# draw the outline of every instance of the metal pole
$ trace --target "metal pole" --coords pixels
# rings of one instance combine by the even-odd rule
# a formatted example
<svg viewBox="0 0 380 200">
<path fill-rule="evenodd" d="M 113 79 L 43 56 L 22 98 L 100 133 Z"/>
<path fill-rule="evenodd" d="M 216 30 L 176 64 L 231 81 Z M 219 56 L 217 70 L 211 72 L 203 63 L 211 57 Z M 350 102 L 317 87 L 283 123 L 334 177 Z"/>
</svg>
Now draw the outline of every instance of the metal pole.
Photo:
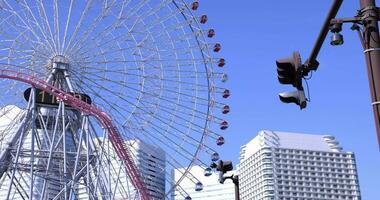
<svg viewBox="0 0 380 200">
<path fill-rule="evenodd" d="M 235 186 L 235 200 L 240 200 L 239 191 L 239 186 L 238 175 L 234 175 L 232 179 Z"/>
<path fill-rule="evenodd" d="M 336 16 L 339 9 L 343 1 L 344 0 L 334 0 L 334 1 L 325 20 L 317 39 L 311 52 L 306 64 L 313 68 L 316 67 L 318 67 L 318 63 L 316 59 L 322 46 L 325 39 L 329 31 L 330 23 L 331 20 Z"/>
<path fill-rule="evenodd" d="M 35 177 L 34 176 L 34 167 L 35 149 L 35 135 L 37 134 L 36 131 L 36 99 L 35 101 L 36 95 L 36 91 L 34 87 L 32 87 L 31 92 L 33 98 L 32 103 L 32 121 L 31 140 L 31 148 L 30 167 L 30 190 L 29 199 L 32 200 L 33 200 L 34 181 Z"/>
<path fill-rule="evenodd" d="M 64 199 L 68 199 L 68 186 L 67 188 L 68 174 L 67 166 L 68 164 L 67 154 L 66 141 L 67 137 L 66 136 L 66 125 L 65 114 L 66 108 L 65 110 L 65 105 L 66 104 L 62 103 L 62 125 L 63 143 L 63 150 L 62 148 L 63 154 L 63 167 L 64 177 L 63 175 L 64 183 Z"/>
<path fill-rule="evenodd" d="M 363 34 L 365 46 L 364 44 L 364 51 L 367 65 L 369 81 L 371 93 L 373 109 L 378 140 L 379 148 L 380 146 L 380 91 L 380 42 L 379 37 L 378 22 L 379 18 L 376 5 L 374 0 L 360 0 L 361 12 L 363 17 L 364 27 Z"/>
</svg>

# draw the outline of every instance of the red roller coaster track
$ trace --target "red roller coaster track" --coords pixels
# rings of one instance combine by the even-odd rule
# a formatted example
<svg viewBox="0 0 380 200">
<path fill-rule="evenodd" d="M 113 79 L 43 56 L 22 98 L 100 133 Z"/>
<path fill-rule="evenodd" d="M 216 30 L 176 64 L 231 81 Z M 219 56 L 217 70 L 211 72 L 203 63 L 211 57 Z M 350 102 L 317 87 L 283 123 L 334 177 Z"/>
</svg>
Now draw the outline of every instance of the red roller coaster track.
<svg viewBox="0 0 380 200">
<path fill-rule="evenodd" d="M 117 128 L 113 123 L 110 117 L 104 112 L 93 104 L 89 104 L 73 96 L 68 93 L 32 76 L 28 75 L 28 74 L 10 70 L 0 70 L 0 78 L 3 78 L 15 80 L 29 84 L 36 88 L 40 89 L 54 96 L 58 99 L 69 105 L 74 108 L 82 112 L 93 116 L 97 118 L 102 124 L 103 128 L 107 129 L 109 133 L 109 137 L 114 148 L 119 158 L 124 162 L 126 170 L 134 186 L 139 192 L 142 200 L 150 200 L 147 191 L 143 182 L 141 179 L 140 174 L 122 138 Z"/>
</svg>

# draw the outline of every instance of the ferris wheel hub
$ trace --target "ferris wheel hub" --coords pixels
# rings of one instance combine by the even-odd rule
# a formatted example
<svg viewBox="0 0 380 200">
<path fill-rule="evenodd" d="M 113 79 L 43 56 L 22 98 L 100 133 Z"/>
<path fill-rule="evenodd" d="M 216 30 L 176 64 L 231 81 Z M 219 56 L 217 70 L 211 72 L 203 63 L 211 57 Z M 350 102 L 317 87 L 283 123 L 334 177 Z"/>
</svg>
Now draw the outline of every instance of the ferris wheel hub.
<svg viewBox="0 0 380 200">
<path fill-rule="evenodd" d="M 58 55 L 54 57 L 49 61 L 48 68 L 50 69 L 67 70 L 69 69 L 69 59 L 66 57 L 62 55 Z"/>
</svg>

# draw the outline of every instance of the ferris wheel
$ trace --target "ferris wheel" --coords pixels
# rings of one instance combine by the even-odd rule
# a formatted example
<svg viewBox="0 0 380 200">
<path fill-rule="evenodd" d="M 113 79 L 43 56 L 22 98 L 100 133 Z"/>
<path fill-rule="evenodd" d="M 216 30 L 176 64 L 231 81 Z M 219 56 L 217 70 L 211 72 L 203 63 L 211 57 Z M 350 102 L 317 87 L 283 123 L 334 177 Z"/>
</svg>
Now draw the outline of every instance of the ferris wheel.
<svg viewBox="0 0 380 200">
<path fill-rule="evenodd" d="M 0 101 L 0 195 L 7 199 L 165 199 L 174 197 L 178 199 L 192 199 L 180 183 L 185 178 L 194 183 L 194 190 L 200 191 L 204 186 L 190 170 L 195 165 L 203 166 L 205 177 L 212 173 L 212 163 L 219 159 L 218 149 L 226 142 L 220 133 L 229 126 L 223 115 L 229 113 L 230 107 L 223 101 L 230 96 L 230 91 L 219 84 L 227 81 L 228 77 L 222 70 L 226 60 L 215 56 L 221 49 L 221 45 L 213 40 L 215 30 L 207 26 L 208 16 L 198 13 L 199 1 L 189 2 L 185 0 L 74 0 L 61 1 L 25 0 L 2 0 L 0 4 L 0 86 L 2 93 Z M 180 178 L 172 180 L 172 170 L 182 168 Z"/>
</svg>

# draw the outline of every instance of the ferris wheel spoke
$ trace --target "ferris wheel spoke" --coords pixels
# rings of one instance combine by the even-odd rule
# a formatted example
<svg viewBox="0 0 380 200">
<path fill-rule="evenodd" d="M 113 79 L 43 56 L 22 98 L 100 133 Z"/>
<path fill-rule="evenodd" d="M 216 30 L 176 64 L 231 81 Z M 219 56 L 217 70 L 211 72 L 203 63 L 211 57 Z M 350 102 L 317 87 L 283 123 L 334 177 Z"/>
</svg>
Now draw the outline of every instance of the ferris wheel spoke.
<svg viewBox="0 0 380 200">
<path fill-rule="evenodd" d="M 83 40 L 84 41 L 87 40 L 87 39 L 90 35 L 97 27 L 100 22 L 108 15 L 109 15 L 110 10 L 116 1 L 112 1 L 111 5 L 105 5 L 105 6 L 100 15 L 96 17 L 95 18 L 92 22 L 90 26 L 88 26 L 88 27 L 81 36 L 81 37 L 78 38 L 77 41 L 70 46 L 67 47 L 67 51 L 71 51 L 71 50 L 76 48 L 76 46 L 81 44 Z"/>
<path fill-rule="evenodd" d="M 65 25 L 64 32 L 63 40 L 62 44 L 62 48 L 60 50 L 60 54 L 63 54 L 63 51 L 65 48 L 66 41 L 68 36 L 67 36 L 70 23 L 71 19 L 71 17 L 73 6 L 75 0 L 70 0 L 69 9 L 68 7 L 68 12 Z"/>
<path fill-rule="evenodd" d="M 71 48 L 72 43 L 75 41 L 79 32 L 82 27 L 84 20 L 92 6 L 93 2 L 93 0 L 87 0 L 86 3 L 85 7 L 83 11 L 80 15 L 80 17 L 76 25 L 72 35 L 65 50 L 64 49 L 64 54 L 66 54 L 67 53 L 69 48 Z"/>
<path fill-rule="evenodd" d="M 138 92 L 151 97 L 155 97 L 156 96 L 148 92 L 144 92 L 139 90 L 135 88 L 133 88 L 129 86 L 123 86 L 125 85 L 121 83 L 113 82 L 116 84 L 120 84 L 124 87 L 128 87 L 127 88 L 132 90 L 136 92 Z M 161 100 L 164 100 L 170 103 L 175 103 L 175 99 L 171 99 L 163 97 L 161 97 Z M 90 82 L 92 82 L 96 85 L 102 89 L 103 89 L 103 86 L 100 85 L 95 83 L 93 80 L 91 80 L 85 79 L 88 80 Z M 192 100 L 183 100 L 183 102 L 194 103 L 196 103 Z M 206 103 L 202 104 L 201 101 L 199 104 L 201 105 L 208 106 L 208 103 Z M 178 95 L 180 95 L 183 93 L 178 93 Z M 108 91 L 111 92 L 113 91 Z M 194 98 L 193 96 L 192 99 Z M 112 82 L 111 80 L 110 82 Z M 197 97 L 196 99 L 198 99 Z"/>
<path fill-rule="evenodd" d="M 22 66 L 18 65 L 14 65 L 6 63 L 1 63 L 0 61 L 0 65 L 3 65 L 1 66 L 7 69 L 15 69 L 17 71 L 22 71 L 24 68 Z M 35 74 L 33 75 L 40 76 L 44 74 L 40 71 L 38 71 L 34 69 L 28 69 L 28 72 L 31 74 Z M 14 81 L 9 81 L 12 82 L 16 84 L 18 82 Z M 10 88 L 13 89 L 20 89 L 18 88 Z"/>
<path fill-rule="evenodd" d="M 44 39 L 50 42 L 53 42 L 53 45 L 55 48 L 55 44 L 53 38 L 49 38 L 47 35 L 47 33 L 45 33 L 46 29 L 43 29 L 41 24 L 38 21 L 33 12 L 32 12 L 30 7 L 26 1 L 27 0 L 23 0 L 23 2 L 20 2 L 20 5 L 24 7 L 28 12 L 32 18 L 34 20 L 30 22 L 37 26 Z"/>
<path fill-rule="evenodd" d="M 162 128 L 161 126 L 152 122 L 152 128 L 153 126 L 155 131 L 156 131 L 167 139 L 169 139 L 167 136 L 167 134 L 171 134 L 174 139 L 178 137 L 179 136 L 186 137 L 182 140 L 185 142 L 194 146 L 195 147 L 197 147 L 198 146 L 193 144 L 197 141 L 199 141 L 198 140 L 192 137 L 188 134 L 184 132 L 179 129 L 177 129 L 172 126 L 170 128 L 177 132 L 181 134 L 182 135 L 174 135 L 167 129 Z M 166 124 L 166 121 L 163 120 L 167 120 L 167 119 L 161 116 L 157 117 L 153 116 L 152 117 L 164 124 Z M 138 115 L 132 115 L 136 118 L 140 118 L 140 116 Z M 180 146 L 178 146 L 178 148 L 183 148 Z M 200 130 L 195 130 L 194 128 L 194 131 L 198 131 Z M 163 130 L 166 133 L 162 133 Z M 191 139 L 189 140 L 185 140 L 185 138 L 187 139 Z M 195 142 L 193 143 L 189 142 L 191 141 Z M 174 143 L 174 145 L 179 145 L 175 143 Z M 171 121 L 172 123 L 173 121 L 173 120 Z M 169 123 L 170 126 L 170 121 Z"/>
<path fill-rule="evenodd" d="M 155 14 L 166 7 L 171 3 L 171 0 L 163 0 L 158 4 L 154 6 L 153 6 L 150 4 L 146 4 L 142 5 L 145 6 L 149 9 L 146 9 L 142 10 L 143 7 L 141 7 L 137 10 L 135 11 L 141 11 L 141 13 L 139 13 L 139 16 L 142 18 L 146 18 Z M 135 14 L 137 13 L 133 13 Z"/>
<path fill-rule="evenodd" d="M 206 83 L 202 84 L 190 82 L 178 80 L 174 80 L 174 78 L 178 78 L 181 76 L 170 77 L 165 76 L 167 77 L 165 78 L 157 77 L 157 75 L 146 75 L 136 74 L 129 72 L 123 72 L 117 69 L 113 70 L 108 69 L 106 70 L 98 68 L 99 69 L 91 68 L 91 72 L 87 71 L 88 74 L 92 76 L 98 77 L 98 75 L 96 74 L 102 73 L 106 73 L 112 76 L 112 74 L 120 74 L 120 73 L 127 76 L 131 76 L 138 77 L 146 79 L 156 79 L 160 81 L 161 82 L 168 82 L 168 86 L 171 83 L 180 84 L 185 86 L 188 87 L 201 88 L 200 91 L 204 90 L 209 89 L 209 87 Z M 214 87 L 214 89 L 219 89 L 221 90 L 225 88 L 218 87 Z M 132 85 L 136 85 L 139 83 L 127 83 L 128 84 Z M 183 77 L 183 79 L 190 78 L 188 77 Z M 133 70 L 133 69 L 127 69 L 129 70 L 127 71 Z M 124 84 L 123 82 L 123 86 L 126 84 L 125 82 Z M 138 69 L 134 69 L 134 70 L 140 70 Z"/>
<path fill-rule="evenodd" d="M 155 131 L 167 140 L 173 144 L 170 145 L 173 145 L 176 149 L 180 149 L 190 156 L 192 155 L 190 152 L 183 148 L 184 147 L 173 140 L 178 139 L 178 137 L 182 137 L 183 138 L 182 141 L 183 142 L 192 146 L 193 147 L 197 147 L 197 144 L 196 144 L 198 140 L 192 137 L 188 136 L 188 133 L 184 133 L 178 129 L 179 130 L 174 129 L 173 126 L 168 125 L 168 128 L 166 129 L 156 124 L 152 124 L 152 128 Z M 177 131 L 181 134 L 177 135 L 173 134 L 168 131 L 172 129 L 175 131 Z M 168 136 L 168 133 L 172 138 L 171 140 Z M 166 119 L 164 119 L 160 121 L 162 122 L 163 121 Z M 191 141 L 193 141 L 195 143 L 190 142 Z M 191 140 L 187 140 L 185 139 L 189 139 Z M 149 136 L 152 137 L 154 136 Z"/>
<path fill-rule="evenodd" d="M 170 19 L 171 19 L 177 15 L 178 15 L 178 10 L 177 12 L 170 9 L 170 6 L 169 8 L 170 12 L 166 13 L 165 14 L 165 15 L 158 17 L 156 14 L 156 17 L 157 19 L 148 24 L 146 24 L 145 29 L 147 30 L 153 27 L 158 24 L 162 24 L 166 21 Z M 162 5 L 160 6 L 162 7 L 158 6 L 158 10 L 156 10 L 156 12 L 152 12 L 152 8 L 151 10 L 148 9 L 146 13 L 146 15 L 151 16 L 155 14 L 156 13 L 166 5 Z M 172 3 L 172 1 L 165 1 L 164 0 L 165 4 Z M 167 6 L 164 8 L 168 8 L 168 6 Z M 179 10 L 181 9 L 180 7 Z M 144 17 L 144 14 L 143 15 Z"/>
<path fill-rule="evenodd" d="M 110 63 L 119 63 L 123 64 L 128 63 L 145 63 L 149 61 L 150 62 L 161 62 L 165 63 L 172 62 L 178 62 L 178 64 L 185 66 L 202 64 L 206 64 L 210 62 L 216 62 L 216 58 L 214 61 L 208 60 L 199 59 L 195 58 L 180 58 L 176 59 L 174 58 L 168 57 L 164 59 L 153 58 L 148 60 L 144 59 L 140 60 L 116 60 L 118 59 L 107 61 Z M 101 64 L 105 64 L 104 62 L 100 61 L 84 61 L 83 64 L 89 64 L 94 63 Z M 205 73 L 207 72 L 203 72 L 201 73 Z M 90 57 L 85 57 L 88 58 Z"/>
<path fill-rule="evenodd" d="M 169 142 L 173 142 L 175 143 L 174 146 L 174 147 L 170 145 L 166 142 L 162 141 L 158 139 L 159 141 L 163 143 L 163 146 L 167 151 L 168 152 L 166 156 L 167 163 L 172 167 L 174 168 L 178 168 L 182 166 L 174 154 L 173 156 L 172 153 L 174 150 L 174 153 L 178 154 L 183 158 L 187 160 L 191 160 L 192 158 L 192 154 L 189 152 L 185 152 L 185 154 L 181 153 L 179 153 L 179 150 L 186 150 L 181 146 L 172 141 L 169 140 Z M 143 131 L 142 134 L 150 138 L 157 138 L 155 133 L 152 133 L 148 131 Z M 142 140 L 143 138 L 136 136 L 138 139 Z M 153 129 L 156 133 L 156 131 L 160 132 L 160 130 Z"/>
<path fill-rule="evenodd" d="M 128 85 L 122 82 L 114 81 L 111 79 L 107 79 L 107 82 L 110 82 L 119 85 L 123 87 L 127 87 L 130 89 L 135 90 L 137 89 L 129 87 L 128 86 Z M 180 91 L 172 90 L 169 88 L 165 88 L 166 93 L 167 92 L 174 93 L 178 93 L 176 94 L 185 96 L 189 97 L 193 97 L 192 96 L 181 92 Z M 95 73 L 93 73 L 87 72 L 91 74 L 92 78 L 99 79 L 97 80 L 102 80 L 105 78 Z M 149 76 L 143 75 L 135 75 L 143 78 L 147 80 L 149 80 Z M 156 80 L 163 81 L 168 81 L 167 79 L 160 78 Z M 197 99 L 205 101 L 208 101 L 208 99 L 202 98 L 197 98 Z M 181 81 L 177 81 L 178 82 L 176 83 L 181 83 Z M 223 89 L 221 88 L 213 88 L 216 89 Z M 151 78 L 155 78 L 157 77 L 153 77 Z M 175 77 L 173 78 L 177 78 L 179 77 Z M 173 82 L 177 82 L 175 81 L 173 81 Z"/>
<path fill-rule="evenodd" d="M 139 92 L 144 95 L 155 98 L 155 95 L 148 92 L 143 92 L 135 88 L 129 87 L 128 88 L 137 92 Z M 162 97 L 159 99 L 164 100 L 170 103 L 175 103 L 175 100 L 177 99 L 170 99 L 163 97 Z M 95 87 L 99 87 L 100 89 L 104 89 L 103 86 L 100 85 L 95 82 L 92 82 L 94 81 L 86 79 L 89 81 L 94 83 L 92 84 L 96 84 L 95 85 Z M 194 101 L 192 100 L 183 100 L 182 102 L 194 103 Z M 107 91 L 115 94 L 116 93 L 110 90 L 107 90 Z M 208 103 L 205 103 L 202 105 L 207 106 L 208 106 Z M 92 85 L 92 86 L 89 87 L 94 87 L 94 85 Z M 88 85 L 88 82 L 87 83 Z"/>
<path fill-rule="evenodd" d="M 118 111 L 122 109 L 120 108 L 116 109 L 114 109 Z M 160 120 L 160 118 L 156 117 L 154 117 L 158 120 Z M 144 110 L 143 108 L 139 108 L 139 109 Z M 109 105 L 112 106 L 113 108 L 113 105 Z M 194 128 L 194 130 L 195 130 L 195 129 Z"/>
<path fill-rule="evenodd" d="M 38 2 L 38 7 L 37 5 L 38 13 L 39 15 L 44 24 L 45 29 L 47 29 L 50 36 L 51 41 L 53 44 L 55 50 L 57 50 L 57 45 L 54 39 L 54 38 L 53 34 L 52 29 L 49 22 L 48 23 L 48 18 L 47 16 L 45 7 L 42 1 L 43 0 L 37 0 Z"/>
<path fill-rule="evenodd" d="M 34 54 L 37 58 L 37 56 L 41 58 L 47 58 L 46 51 L 45 49 L 42 49 L 28 48 L 26 43 L 22 43 L 21 40 L 29 40 L 30 43 L 32 44 L 39 45 L 40 43 L 36 41 L 30 40 L 29 39 L 22 35 L 20 35 L 14 40 L 6 42 L 8 43 L 6 47 L 7 49 L 8 47 L 8 56 L 11 57 L 11 54 L 9 53 L 22 53 L 26 55 L 27 56 L 31 56 Z"/>
<path fill-rule="evenodd" d="M 108 131 L 104 131 L 105 135 L 103 136 L 103 140 L 101 145 L 101 149 L 100 151 L 102 152 L 100 158 L 102 158 L 98 160 L 98 167 L 102 172 L 104 177 L 107 179 L 107 173 L 105 170 L 106 167 L 110 167 L 110 168 L 114 169 L 114 167 L 115 166 L 111 165 L 112 159 L 112 157 L 115 157 L 115 155 L 109 156 L 105 155 L 107 154 L 115 154 L 114 152 L 110 152 L 110 146 L 108 136 L 106 133 Z M 95 185 L 95 194 L 99 184 L 99 182 L 97 178 Z M 130 151 L 131 155 L 135 158 L 136 158 L 136 155 L 132 152 L 134 151 Z M 91 135 L 96 138 L 97 137 L 91 130 Z M 112 177 L 110 173 L 108 171 L 108 178 L 110 178 Z M 90 121 L 90 124 L 93 130 L 94 130 L 93 124 Z M 129 148 L 134 148 L 133 145 L 129 144 Z M 126 143 L 130 143 L 132 141 L 125 141 Z M 126 191 L 123 186 L 122 188 L 124 192 Z M 135 149 L 133 150 L 137 152 L 137 150 Z M 107 143 L 107 146 L 104 145 Z"/>
<path fill-rule="evenodd" d="M 28 49 L 26 46 L 24 47 L 20 47 L 19 45 L 27 45 L 29 44 L 24 44 L 19 41 L 19 40 L 23 39 L 21 37 L 19 38 L 15 38 L 17 39 L 13 41 L 10 48 L 9 47 L 9 52 L 15 52 L 19 53 L 20 52 L 26 55 L 27 56 L 32 56 L 40 58 L 49 59 L 49 56 L 45 49 L 40 49 L 32 48 Z M 39 43 L 34 41 L 30 41 L 30 42 L 35 44 L 38 45 Z"/>
<path fill-rule="evenodd" d="M 181 111 L 182 109 L 182 107 L 181 107 L 177 109 L 179 110 L 175 110 L 175 113 L 171 115 L 176 118 L 177 121 L 182 121 L 182 122 L 190 124 L 200 129 L 203 129 L 203 127 L 193 122 L 195 119 L 200 120 L 210 120 L 210 122 L 217 122 L 217 120 L 221 122 L 222 121 L 224 121 L 220 118 L 214 117 L 215 116 L 210 117 L 209 115 L 197 115 L 202 113 L 193 112 L 191 113 L 185 111 Z M 164 110 L 167 112 L 173 111 L 173 108 L 167 107 L 163 105 L 160 105 L 163 109 Z M 189 121 L 189 119 L 184 117 L 190 117 L 192 120 Z M 165 119 L 164 117 L 163 119 Z M 193 109 L 194 111 L 194 108 Z M 213 119 L 210 119 L 211 118 Z"/>
<path fill-rule="evenodd" d="M 127 17 L 126 15 L 125 18 L 131 18 L 132 16 L 136 15 L 137 12 L 142 8 L 149 2 L 151 1 L 149 0 L 141 0 L 138 4 L 133 7 L 130 7 Z"/>
<path fill-rule="evenodd" d="M 126 34 L 122 34 L 116 37 L 112 35 L 112 38 L 108 39 L 102 38 L 104 39 L 93 40 L 92 39 L 88 45 L 81 45 L 81 48 L 73 51 L 76 52 L 74 53 L 79 52 L 78 56 L 84 56 L 85 59 L 96 58 L 99 56 L 103 56 L 107 54 L 111 54 L 117 52 L 123 52 L 127 50 L 136 50 L 142 47 L 142 45 L 146 39 L 146 35 L 141 41 L 138 42 L 134 39 L 130 39 L 134 37 L 133 35 Z M 88 55 L 95 47 L 98 48 L 107 48 L 107 51 L 104 51 L 93 54 Z M 133 42 L 137 43 L 133 46 L 129 44 L 125 47 L 120 47 L 120 42 L 118 41 L 123 41 L 122 45 L 123 44 L 127 44 L 124 42 Z M 78 52 L 85 47 L 91 47 L 86 51 Z M 126 39 L 122 38 L 126 36 Z M 102 41 L 99 44 L 98 41 Z M 116 48 L 117 49 L 112 49 L 112 48 Z M 109 48 L 112 47 L 111 49 Z"/>
<path fill-rule="evenodd" d="M 137 47 L 132 47 L 130 46 L 128 47 L 116 49 L 109 49 L 106 51 L 102 51 L 98 53 L 94 54 L 93 54 L 92 58 L 95 58 L 101 56 L 110 55 L 114 54 L 118 52 L 123 52 L 129 50 L 135 50 L 136 48 Z M 97 48 L 102 48 L 98 46 L 97 46 Z M 90 58 L 85 57 L 88 59 Z"/>
<path fill-rule="evenodd" d="M 53 11 L 54 15 L 53 13 L 54 21 L 54 32 L 53 34 L 55 35 L 55 39 L 57 44 L 57 54 L 60 50 L 60 30 L 59 19 L 59 15 L 58 0 L 54 0 Z"/>
<path fill-rule="evenodd" d="M 87 40 L 84 40 L 78 41 L 78 44 L 76 48 L 71 51 L 76 54 L 79 52 L 79 55 L 84 55 L 92 50 L 93 47 L 98 46 L 102 46 L 111 43 L 109 42 L 117 41 L 130 42 L 134 40 L 130 39 L 130 35 L 128 34 L 122 34 L 118 36 L 111 39 L 106 39 L 106 36 L 116 29 L 117 28 L 119 23 L 120 23 L 119 20 L 110 25 L 101 32 L 96 34 L 96 36 L 91 38 Z M 100 41 L 103 43 L 99 45 L 93 41 L 95 41 Z M 87 51 L 81 52 L 84 49 L 88 49 Z"/>
<path fill-rule="evenodd" d="M 91 40 L 87 40 L 87 38 L 89 37 L 83 38 L 77 42 L 78 46 L 77 44 L 78 47 L 71 52 L 76 52 L 80 50 L 89 45 L 91 45 L 94 43 L 91 41 L 98 41 L 96 40 L 102 41 L 106 40 L 103 38 L 105 37 L 120 27 L 128 18 L 122 16 L 122 14 L 124 11 L 124 7 L 126 3 L 125 2 L 127 1 L 123 1 L 123 4 L 119 12 L 118 16 L 115 16 L 116 19 L 109 25 L 105 28 L 99 32 L 93 37 L 91 37 Z M 113 40 L 124 41 L 128 41 L 130 37 L 130 32 L 127 33 L 129 34 L 122 34 Z M 126 36 L 127 38 L 126 40 L 123 38 L 120 37 Z M 130 2 L 132 1 L 127 2 L 129 3 Z M 106 45 L 108 43 L 107 41 Z"/>
<path fill-rule="evenodd" d="M 9 25 L 8 29 L 9 28 L 15 29 L 13 30 L 17 33 L 19 33 L 13 38 L 15 39 L 9 39 L 14 36 L 6 33 L 2 33 L 2 34 L 6 39 L 1 40 L 1 43 L 6 43 L 1 45 L 8 46 L 7 43 L 17 43 L 21 44 L 20 39 L 20 38 L 23 39 L 28 40 L 28 43 L 30 39 L 32 43 L 33 42 L 37 42 L 31 38 L 27 38 L 25 35 L 29 30 L 28 31 L 27 27 L 21 27 L 17 25 L 15 25 L 13 21 L 9 21 L 8 20 L 7 25 Z"/>
<path fill-rule="evenodd" d="M 93 84 L 85 88 L 92 92 L 92 93 L 96 95 L 94 96 L 100 99 L 104 102 L 107 102 L 107 99 L 104 98 L 103 95 L 98 94 L 93 88 L 97 88 L 108 92 L 114 95 L 116 95 L 120 98 L 122 99 L 127 103 L 133 106 L 135 104 L 129 101 L 128 101 L 118 94 L 111 90 L 107 88 L 106 88 L 95 81 L 90 79 L 84 79 L 88 81 L 84 82 L 84 80 L 80 80 L 80 79 L 77 81 L 82 82 L 88 84 Z M 108 103 L 108 106 L 114 107 L 114 105 L 111 105 L 115 102 L 111 103 Z M 85 92 L 84 88 L 81 90 Z"/>
<path fill-rule="evenodd" d="M 18 21 L 22 23 L 28 31 L 30 31 L 35 38 L 39 41 L 43 41 L 40 36 L 39 37 L 37 33 L 30 25 L 30 21 L 28 21 L 32 19 L 26 19 L 29 23 L 26 22 L 15 10 L 9 3 L 5 0 L 5 4 L 7 5 L 9 9 L 5 9 L 5 8 L 2 9 L 8 12 L 17 17 Z M 48 46 L 53 52 L 54 50 L 54 49 L 48 42 Z M 49 40 L 45 37 L 44 38 L 45 40 Z M 34 24 L 38 23 L 39 22 L 34 22 Z M 43 35 L 44 37 L 43 31 L 41 32 Z"/>
</svg>

